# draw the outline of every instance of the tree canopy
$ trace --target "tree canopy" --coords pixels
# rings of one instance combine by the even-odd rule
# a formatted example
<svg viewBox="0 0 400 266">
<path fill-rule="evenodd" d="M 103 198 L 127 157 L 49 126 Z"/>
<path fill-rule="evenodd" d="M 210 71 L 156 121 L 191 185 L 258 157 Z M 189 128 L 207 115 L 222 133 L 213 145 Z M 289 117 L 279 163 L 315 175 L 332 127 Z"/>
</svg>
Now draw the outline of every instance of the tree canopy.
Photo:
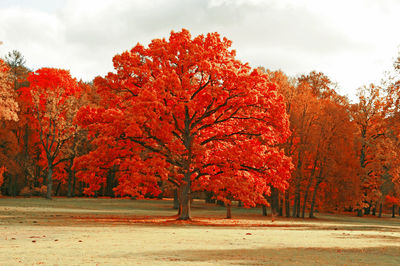
<svg viewBox="0 0 400 266">
<path fill-rule="evenodd" d="M 101 170 L 116 165 L 119 169 L 118 193 L 138 196 L 148 193 L 158 193 L 156 183 L 158 179 L 167 180 L 180 189 L 180 219 L 190 219 L 189 194 L 197 190 L 210 190 L 217 194 L 220 199 L 228 203 L 234 199 L 241 200 L 249 206 L 265 202 L 264 194 L 269 194 L 270 185 L 284 190 L 287 186 L 291 168 L 290 159 L 278 145 L 284 142 L 290 134 L 288 119 L 283 98 L 267 75 L 235 59 L 235 51 L 230 49 L 231 42 L 215 33 L 192 37 L 187 30 L 179 32 L 172 32 L 169 40 L 154 39 L 147 48 L 139 44 L 130 50 L 114 57 L 113 61 L 116 72 L 94 79 L 102 98 L 102 106 L 82 108 L 78 114 L 78 120 L 82 126 L 87 127 L 95 138 L 97 149 L 80 159 L 76 164 L 82 175 L 86 174 L 86 181 L 97 188 Z"/>
</svg>

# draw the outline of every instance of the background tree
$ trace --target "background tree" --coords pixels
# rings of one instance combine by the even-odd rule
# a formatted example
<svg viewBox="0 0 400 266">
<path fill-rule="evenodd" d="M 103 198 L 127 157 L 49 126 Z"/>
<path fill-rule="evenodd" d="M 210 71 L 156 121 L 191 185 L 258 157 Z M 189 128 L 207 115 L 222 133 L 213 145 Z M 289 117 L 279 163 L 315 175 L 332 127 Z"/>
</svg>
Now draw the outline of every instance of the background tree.
<svg viewBox="0 0 400 266">
<path fill-rule="evenodd" d="M 360 185 L 362 193 L 358 206 L 358 214 L 360 217 L 363 213 L 363 208 L 365 208 L 368 214 L 373 202 L 377 201 L 380 196 L 379 190 L 380 184 L 380 178 L 382 175 L 382 165 L 379 159 L 376 155 L 380 152 L 376 151 L 380 147 L 379 143 L 382 142 L 385 137 L 386 126 L 385 125 L 385 117 L 388 109 L 388 105 L 384 100 L 382 88 L 371 84 L 370 86 L 361 88 L 358 93 L 359 98 L 359 102 L 351 107 L 352 118 L 358 129 L 358 137 L 360 172 L 359 176 L 360 180 Z"/>
<path fill-rule="evenodd" d="M 17 113 L 19 109 L 16 100 L 16 94 L 12 86 L 12 80 L 10 76 L 10 69 L 4 61 L 0 58 L 0 120 L 12 120 L 17 121 L 18 117 Z"/>
<path fill-rule="evenodd" d="M 317 132 L 315 129 L 318 117 L 319 109 L 319 104 L 317 98 L 312 93 L 308 84 L 306 83 L 299 83 L 291 87 L 293 90 L 293 96 L 286 98 L 292 102 L 286 104 L 290 107 L 289 114 L 291 122 L 291 128 L 293 135 L 291 142 L 289 144 L 295 168 L 294 175 L 291 183 L 293 199 L 293 209 L 292 213 L 293 217 L 300 217 L 301 195 L 302 187 L 309 174 L 308 167 L 312 165 L 313 159 L 310 157 L 314 139 Z"/>
<path fill-rule="evenodd" d="M 61 157 L 63 161 L 59 168 L 60 168 L 58 180 L 59 180 L 59 184 L 63 183 L 67 183 L 67 196 L 71 197 L 75 196 L 76 184 L 76 171 L 73 167 L 75 158 L 83 155 L 88 153 L 88 149 L 90 145 L 87 135 L 87 131 L 86 131 L 79 127 L 77 123 L 74 121 L 72 130 L 74 133 L 71 139 L 66 147 L 62 151 Z M 94 104 L 97 102 L 94 85 L 82 82 L 79 82 L 80 92 L 79 97 L 76 97 L 75 102 L 75 106 L 76 110 L 86 105 L 90 104 Z"/>
<path fill-rule="evenodd" d="M 317 196 L 326 191 L 320 191 L 320 187 L 323 185 L 327 186 L 330 182 L 334 186 L 343 179 L 348 178 L 349 173 L 355 173 L 349 169 L 354 165 L 354 157 L 354 153 L 352 153 L 353 145 L 352 127 L 346 107 L 338 95 L 332 92 L 331 97 L 320 100 L 321 106 L 317 127 L 318 134 L 314 139 L 316 146 L 313 158 L 312 172 L 310 176 L 309 183 L 313 184 L 312 195 L 309 215 L 310 219 L 314 217 L 314 209 L 316 204 Z M 303 203 L 303 211 L 302 215 L 304 218 L 304 211 L 308 202 L 306 196 Z M 309 192 L 305 190 L 305 195 Z"/>
<path fill-rule="evenodd" d="M 2 180 L 7 188 L 6 190 L 8 194 L 16 195 L 16 176 L 18 172 L 14 159 L 18 151 L 15 138 L 9 129 L 7 121 L 18 121 L 18 114 L 19 108 L 16 99 L 16 93 L 13 88 L 12 77 L 10 73 L 10 69 L 6 63 L 0 58 L 0 133 L 1 131 L 0 148 L 1 152 L 0 157 L 0 167 L 3 167 Z M 7 179 L 4 183 L 4 177 Z M 4 169 L 8 169 L 6 173 Z"/>
<path fill-rule="evenodd" d="M 37 138 L 30 124 L 29 116 L 30 108 L 20 97 L 16 98 L 19 106 L 18 121 L 9 123 L 6 127 L 14 134 L 17 142 L 17 154 L 11 158 L 17 164 L 13 166 L 18 169 L 18 175 L 8 175 L 8 177 L 14 180 L 9 180 L 8 185 L 12 185 L 7 189 L 10 191 L 9 195 L 16 195 L 22 185 L 24 191 L 32 190 L 38 177 L 36 175 L 37 161 L 34 155 L 35 148 L 37 143 Z M 5 56 L 5 61 L 9 67 L 10 78 L 13 89 L 20 96 L 20 88 L 28 86 L 27 78 L 30 71 L 26 66 L 26 61 L 20 52 L 14 50 Z"/>
<path fill-rule="evenodd" d="M 73 122 L 77 109 L 76 101 L 80 90 L 76 80 L 71 77 L 68 71 L 59 69 L 49 68 L 42 68 L 30 74 L 28 78 L 30 85 L 23 92 L 23 98 L 31 105 L 34 125 L 40 137 L 40 144 L 42 155 L 47 165 L 47 198 L 51 200 L 52 194 L 53 172 L 55 167 L 66 159 L 59 157 L 68 141 L 70 141 L 74 134 L 75 126 Z"/>
<path fill-rule="evenodd" d="M 287 111 L 289 115 L 292 134 L 284 145 L 286 154 L 292 157 L 295 167 L 290 184 L 290 189 L 286 190 L 285 201 L 286 216 L 290 217 L 290 205 L 293 205 L 292 216 L 297 217 L 305 217 L 305 212 L 310 209 L 309 216 L 313 217 L 313 212 L 316 205 L 321 209 L 342 209 L 351 205 L 355 201 L 354 190 L 357 186 L 353 177 L 357 168 L 355 164 L 356 156 L 354 152 L 354 133 L 356 129 L 352 123 L 348 111 L 348 100 L 335 92 L 336 84 L 332 83 L 323 73 L 312 72 L 297 79 L 289 79 L 282 71 L 269 72 L 271 80 L 277 84 L 285 98 Z M 329 194 L 330 199 L 326 198 Z"/>
</svg>

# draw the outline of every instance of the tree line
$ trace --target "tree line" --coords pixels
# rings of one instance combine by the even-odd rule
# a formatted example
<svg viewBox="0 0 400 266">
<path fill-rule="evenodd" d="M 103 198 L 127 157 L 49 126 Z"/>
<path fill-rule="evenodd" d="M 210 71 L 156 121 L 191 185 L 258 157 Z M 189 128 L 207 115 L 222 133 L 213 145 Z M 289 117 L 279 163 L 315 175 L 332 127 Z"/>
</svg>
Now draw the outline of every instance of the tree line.
<svg viewBox="0 0 400 266">
<path fill-rule="evenodd" d="M 291 78 L 281 71 L 271 71 L 261 67 L 254 69 L 236 59 L 229 40 L 216 33 L 192 37 L 187 30 L 171 33 L 169 39 L 155 39 L 146 47 L 139 44 L 113 58 L 115 71 L 89 82 L 76 81 L 66 69 L 42 68 L 32 72 L 27 66 L 24 57 L 17 51 L 9 52 L 0 62 L 0 115 L 1 127 L 0 152 L 1 194 L 11 196 L 44 196 L 50 199 L 55 195 L 73 196 L 128 196 L 140 198 L 175 194 L 179 219 L 190 219 L 190 200 L 202 194 L 227 206 L 227 216 L 231 217 L 230 208 L 234 200 L 247 207 L 263 206 L 264 215 L 269 204 L 274 214 L 290 217 L 313 217 L 316 211 L 334 212 L 353 211 L 358 215 L 371 214 L 381 216 L 384 208 L 391 208 L 393 217 L 400 204 L 399 161 L 399 79 L 394 75 L 378 85 L 371 84 L 358 89 L 358 101 L 354 103 L 338 93 L 338 87 L 325 74 L 317 71 Z M 394 74 L 400 73 L 400 59 L 394 61 Z"/>
</svg>

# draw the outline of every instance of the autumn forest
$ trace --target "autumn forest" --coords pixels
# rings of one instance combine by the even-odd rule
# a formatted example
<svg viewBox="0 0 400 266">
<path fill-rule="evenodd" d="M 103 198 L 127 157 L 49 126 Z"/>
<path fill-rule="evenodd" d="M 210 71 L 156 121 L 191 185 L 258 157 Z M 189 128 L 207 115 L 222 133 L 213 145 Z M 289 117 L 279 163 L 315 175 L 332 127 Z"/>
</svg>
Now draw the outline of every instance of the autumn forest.
<svg viewBox="0 0 400 266">
<path fill-rule="evenodd" d="M 327 76 L 317 70 L 291 78 L 282 71 L 268 71 L 268 65 L 253 68 L 237 59 L 231 41 L 215 33 L 193 36 L 186 30 L 171 33 L 168 39 L 155 39 L 148 45 L 137 44 L 130 50 L 115 55 L 113 59 L 114 71 L 88 82 L 78 81 L 66 69 L 42 68 L 32 71 L 21 52 L 12 51 L 0 59 L 0 117 L 1 123 L 0 154 L 1 194 L 5 196 L 88 197 L 172 198 L 180 220 L 191 219 L 191 200 L 198 199 L 226 206 L 228 219 L 231 215 L 231 204 L 260 209 L 260 214 L 267 215 L 267 205 L 275 215 L 290 217 L 314 217 L 317 212 L 341 213 L 348 212 L 358 216 L 390 213 L 393 217 L 399 214 L 400 192 L 400 59 L 394 60 L 390 75 L 383 77 L 381 84 L 371 84 L 358 88 L 358 101 L 352 102 L 338 92 L 338 86 Z"/>
</svg>

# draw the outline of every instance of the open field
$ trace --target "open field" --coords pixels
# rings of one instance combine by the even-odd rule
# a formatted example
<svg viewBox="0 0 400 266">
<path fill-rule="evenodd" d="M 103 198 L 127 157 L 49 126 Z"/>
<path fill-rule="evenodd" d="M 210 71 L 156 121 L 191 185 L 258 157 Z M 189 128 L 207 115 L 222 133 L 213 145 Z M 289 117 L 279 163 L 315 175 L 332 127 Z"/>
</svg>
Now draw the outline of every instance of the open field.
<svg viewBox="0 0 400 266">
<path fill-rule="evenodd" d="M 171 208 L 172 202 L 156 200 L 135 201 L 127 199 L 76 199 L 56 198 L 51 201 L 39 198 L 0 198 L 0 265 L 112 265 L 131 264 L 152 265 L 156 264 L 185 265 L 213 265 L 217 264 L 254 265 L 264 264 L 273 265 L 378 265 L 400 265 L 400 218 L 361 218 L 350 216 L 319 214 L 317 219 L 295 219 L 277 218 L 273 223 L 270 217 L 262 217 L 259 209 L 233 208 L 233 220 L 224 220 L 225 208 L 195 202 L 193 209 L 193 222 L 175 221 L 173 216 L 177 212 Z"/>
</svg>

